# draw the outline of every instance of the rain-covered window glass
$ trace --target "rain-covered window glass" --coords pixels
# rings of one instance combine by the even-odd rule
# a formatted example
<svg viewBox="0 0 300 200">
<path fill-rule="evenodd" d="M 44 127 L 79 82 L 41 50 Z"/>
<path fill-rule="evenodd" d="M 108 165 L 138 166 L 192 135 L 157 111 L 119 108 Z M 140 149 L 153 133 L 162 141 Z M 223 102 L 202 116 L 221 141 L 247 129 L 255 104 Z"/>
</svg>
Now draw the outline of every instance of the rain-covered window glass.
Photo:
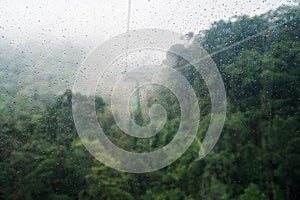
<svg viewBox="0 0 300 200">
<path fill-rule="evenodd" d="M 161 200 L 295 200 L 300 199 L 300 45 L 300 0 L 105 0 L 0 0 L 0 200 L 44 199 Z"/>
</svg>

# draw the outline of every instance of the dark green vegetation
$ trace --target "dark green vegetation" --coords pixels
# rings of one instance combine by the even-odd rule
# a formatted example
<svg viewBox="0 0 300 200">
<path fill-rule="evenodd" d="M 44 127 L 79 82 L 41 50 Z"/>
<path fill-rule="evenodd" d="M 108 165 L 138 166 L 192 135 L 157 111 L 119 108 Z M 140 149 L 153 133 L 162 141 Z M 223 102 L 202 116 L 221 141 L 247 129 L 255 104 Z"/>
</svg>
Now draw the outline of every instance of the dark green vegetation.
<svg viewBox="0 0 300 200">
<path fill-rule="evenodd" d="M 227 94 L 228 112 L 225 126 L 220 139 L 214 149 L 205 159 L 197 160 L 199 147 L 196 141 L 183 156 L 170 166 L 155 172 L 143 174 L 128 174 L 111 169 L 96 161 L 85 149 L 78 138 L 72 117 L 71 101 L 72 95 L 70 91 L 66 92 L 49 105 L 47 98 L 37 94 L 27 97 L 22 88 L 16 88 L 14 82 L 5 82 L 1 78 L 0 111 L 0 199 L 150 199 L 181 199 L 212 199 L 262 200 L 267 199 L 278 200 L 285 199 L 296 200 L 300 199 L 299 185 L 300 181 L 300 109 L 300 8 L 283 8 L 252 18 L 242 16 L 233 21 L 218 21 L 195 42 L 201 43 L 213 57 L 223 77 Z M 122 138 L 107 107 L 98 97 L 96 101 L 98 114 L 105 131 L 119 147 L 127 148 L 133 145 L 137 151 L 164 146 L 169 142 L 178 127 L 179 116 L 173 111 L 178 109 L 177 102 L 172 97 L 165 97 L 163 92 L 158 99 L 169 112 L 169 120 L 160 136 L 150 141 L 134 141 Z M 183 72 L 193 85 L 200 102 L 202 120 L 199 129 L 199 140 L 209 124 L 210 103 L 206 88 L 201 79 L 193 73 L 192 69 L 187 67 Z M 12 62 L 1 59 L 1 77 L 8 76 L 5 67 L 13 67 Z M 224 48 L 255 34 L 256 37 L 220 52 Z M 15 76 L 12 72 L 8 77 Z"/>
</svg>

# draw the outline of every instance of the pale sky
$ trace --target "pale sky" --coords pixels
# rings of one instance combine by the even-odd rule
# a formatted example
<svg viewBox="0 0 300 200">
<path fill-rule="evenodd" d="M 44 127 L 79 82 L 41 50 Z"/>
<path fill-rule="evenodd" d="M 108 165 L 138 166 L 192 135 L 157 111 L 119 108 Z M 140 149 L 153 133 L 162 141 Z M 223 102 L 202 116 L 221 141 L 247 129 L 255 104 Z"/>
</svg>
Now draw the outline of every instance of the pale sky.
<svg viewBox="0 0 300 200">
<path fill-rule="evenodd" d="M 84 44 L 88 43 L 97 44 L 115 35 L 125 32 L 127 27 L 128 0 L 24 0 L 0 0 L 0 39 L 5 38 L 10 40 L 16 44 L 21 44 L 28 41 L 44 42 L 49 40 L 58 42 L 63 41 L 71 41 L 76 44 Z M 145 28 L 158 28 L 172 30 L 183 34 L 191 31 L 196 32 L 200 30 L 207 29 L 212 22 L 222 19 L 228 19 L 232 16 L 246 14 L 251 16 L 261 14 L 282 5 L 291 4 L 292 0 L 184 0 L 132 0 L 130 29 Z"/>
</svg>

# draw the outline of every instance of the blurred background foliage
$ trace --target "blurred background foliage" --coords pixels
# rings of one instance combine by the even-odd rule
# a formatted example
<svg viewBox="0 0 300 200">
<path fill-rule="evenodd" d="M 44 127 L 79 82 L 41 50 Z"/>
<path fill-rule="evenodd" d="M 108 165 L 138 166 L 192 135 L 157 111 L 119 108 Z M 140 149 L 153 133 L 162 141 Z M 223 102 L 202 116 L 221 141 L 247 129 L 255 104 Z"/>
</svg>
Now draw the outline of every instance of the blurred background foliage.
<svg viewBox="0 0 300 200">
<path fill-rule="evenodd" d="M 248 200 L 281 199 L 298 200 L 300 196 L 300 148 L 300 112 L 299 108 L 300 92 L 300 7 L 282 7 L 256 17 L 239 16 L 228 21 L 219 21 L 214 23 L 211 28 L 196 35 L 194 44 L 201 45 L 211 54 L 224 80 L 227 96 L 228 111 L 224 129 L 216 146 L 205 159 L 198 160 L 199 143 L 195 141 L 185 154 L 173 164 L 158 171 L 142 174 L 123 173 L 107 167 L 96 160 L 90 155 L 82 144 L 76 132 L 72 116 L 72 94 L 70 90 L 57 94 L 57 87 L 62 90 L 69 87 L 67 77 L 78 68 L 76 49 L 69 55 L 50 52 L 53 58 L 35 60 L 36 52 L 26 54 L 22 50 L 18 52 L 8 49 L 0 58 L 0 199 L 147 199 L 194 200 L 198 199 L 217 200 L 225 199 Z M 179 106 L 174 96 L 161 92 L 157 98 L 149 100 L 149 105 L 154 102 L 162 103 L 169 112 L 168 121 L 161 133 L 148 140 L 133 140 L 123 134 L 115 124 L 110 109 L 98 96 L 96 100 L 97 114 L 105 132 L 116 145 L 136 151 L 152 150 L 168 144 L 176 132 L 180 119 Z M 181 71 L 191 83 L 199 100 L 201 116 L 197 139 L 200 143 L 209 124 L 210 114 L 210 99 L 205 83 L 191 66 L 185 66 Z M 38 80 L 28 78 L 33 73 L 40 73 L 37 67 L 47 68 Z M 173 67 L 184 66 L 186 62 L 175 62 Z M 182 46 L 180 50 L 187 52 L 191 50 Z M 6 46 L 1 44 L 2 50 Z"/>
</svg>

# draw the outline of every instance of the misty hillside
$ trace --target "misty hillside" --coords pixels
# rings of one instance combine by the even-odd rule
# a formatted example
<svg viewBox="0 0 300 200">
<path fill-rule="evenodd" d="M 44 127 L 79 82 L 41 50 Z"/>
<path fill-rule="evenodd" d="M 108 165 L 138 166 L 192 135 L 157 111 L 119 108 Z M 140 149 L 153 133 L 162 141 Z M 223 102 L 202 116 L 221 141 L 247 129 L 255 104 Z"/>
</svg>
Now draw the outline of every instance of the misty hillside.
<svg viewBox="0 0 300 200">
<path fill-rule="evenodd" d="M 196 138 L 187 151 L 176 161 L 168 166 L 156 171 L 138 174 L 122 172 L 108 167 L 94 158 L 86 149 L 79 137 L 73 120 L 72 98 L 77 97 L 85 101 L 89 98 L 81 94 L 73 94 L 71 90 L 76 73 L 87 52 L 78 47 L 73 47 L 71 43 L 58 46 L 42 46 L 29 43 L 16 47 L 1 38 L 0 71 L 0 199 L 76 199 L 169 200 L 296 200 L 300 199 L 300 123 L 300 6 L 292 6 L 279 8 L 259 16 L 239 16 L 213 23 L 210 29 L 195 33 L 191 46 L 175 45 L 172 48 L 187 54 L 193 51 L 193 45 L 202 45 L 212 57 L 221 74 L 225 86 L 227 102 L 227 114 L 224 127 L 217 144 L 205 158 L 201 159 L 201 144 L 210 124 L 211 114 L 211 102 L 207 86 L 199 73 L 181 57 L 175 58 L 166 53 L 166 63 L 172 63 L 172 67 L 179 70 L 192 86 L 197 97 L 201 115 Z M 181 120 L 179 103 L 168 89 L 158 89 L 155 97 L 148 98 L 148 107 L 158 103 L 162 105 L 168 113 L 167 122 L 158 134 L 150 138 L 134 138 L 124 133 L 117 125 L 109 105 L 99 95 L 95 99 L 95 114 L 107 137 L 118 147 L 136 153 L 153 151 L 168 145 L 177 132 Z M 138 125 L 146 126 L 150 121 L 145 113 L 141 113 L 138 102 L 132 117 Z M 97 148 L 102 147 L 97 137 L 91 135 L 87 140 Z M 109 156 L 102 148 L 102 156 Z M 110 158 L 113 162 L 120 163 L 121 161 Z M 135 101 L 140 100 L 136 94 Z"/>
</svg>

